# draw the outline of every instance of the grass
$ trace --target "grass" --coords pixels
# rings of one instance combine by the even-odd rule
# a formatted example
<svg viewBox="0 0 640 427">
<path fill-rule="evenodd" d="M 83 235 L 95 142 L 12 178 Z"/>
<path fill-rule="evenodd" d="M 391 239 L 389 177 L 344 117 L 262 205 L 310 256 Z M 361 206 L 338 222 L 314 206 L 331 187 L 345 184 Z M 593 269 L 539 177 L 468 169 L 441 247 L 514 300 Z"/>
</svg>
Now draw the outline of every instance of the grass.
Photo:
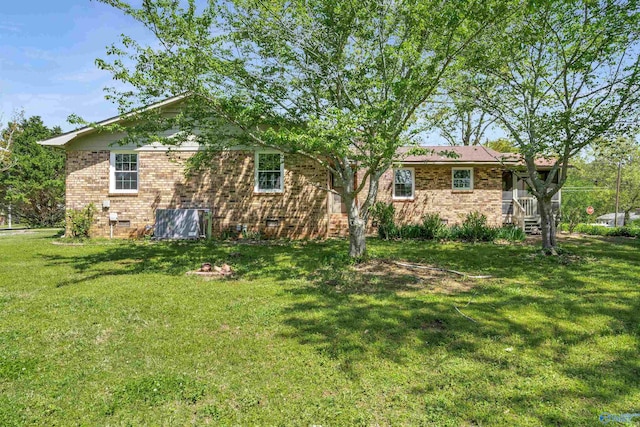
<svg viewBox="0 0 640 427">
<path fill-rule="evenodd" d="M 595 425 L 600 413 L 640 413 L 640 284 L 640 240 L 583 238 L 565 241 L 560 258 L 540 256 L 537 245 L 513 245 L 369 241 L 372 257 L 423 263 L 495 277 L 485 281 L 445 276 L 414 283 L 407 276 L 362 276 L 347 265 L 345 241 L 299 242 L 283 245 L 239 245 L 214 243 L 97 241 L 78 246 L 59 246 L 51 231 L 0 237 L 0 425 L 399 425 L 482 426 Z M 237 271 L 235 279 L 215 281 L 184 275 L 205 261 L 230 263 Z M 465 281 L 464 291 L 445 291 L 446 280 Z"/>
</svg>

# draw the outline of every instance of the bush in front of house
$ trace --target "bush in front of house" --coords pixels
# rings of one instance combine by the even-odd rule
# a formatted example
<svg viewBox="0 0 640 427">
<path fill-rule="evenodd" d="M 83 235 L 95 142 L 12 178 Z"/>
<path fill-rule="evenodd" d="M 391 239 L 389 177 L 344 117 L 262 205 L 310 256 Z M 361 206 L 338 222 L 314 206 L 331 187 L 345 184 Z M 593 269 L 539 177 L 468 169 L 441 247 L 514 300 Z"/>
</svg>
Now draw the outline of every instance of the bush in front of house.
<svg viewBox="0 0 640 427">
<path fill-rule="evenodd" d="M 71 237 L 80 239 L 89 238 L 90 228 L 93 223 L 94 217 L 97 210 L 92 202 L 82 209 L 69 209 L 66 214 L 67 218 L 68 231 Z"/>
<path fill-rule="evenodd" d="M 372 207 L 371 216 L 377 227 L 379 237 L 385 240 L 393 239 L 422 240 L 442 240 L 479 241 L 493 241 L 498 239 L 510 241 L 523 241 L 526 236 L 523 230 L 514 226 L 493 227 L 487 226 L 487 216 L 478 212 L 473 212 L 467 215 L 464 221 L 459 225 L 447 226 L 438 213 L 428 214 L 423 217 L 421 224 L 408 224 L 399 226 L 394 223 L 395 210 L 392 204 L 386 204 L 382 202 L 378 202 Z"/>
<path fill-rule="evenodd" d="M 408 225 L 403 225 L 398 228 L 397 229 L 396 237 L 402 239 L 426 239 L 423 227 L 418 224 L 406 224 Z"/>
<path fill-rule="evenodd" d="M 454 235 L 458 240 L 473 241 L 493 241 L 497 235 L 497 228 L 489 227 L 487 224 L 487 216 L 476 211 L 468 214 L 462 224 L 452 227 L 452 230 L 455 229 Z"/>
<path fill-rule="evenodd" d="M 434 240 L 438 240 L 447 238 L 450 234 L 448 228 L 439 214 L 436 213 L 432 214 L 428 214 L 423 217 L 422 225 L 424 237 L 425 239 Z"/>
<path fill-rule="evenodd" d="M 496 229 L 497 231 L 496 235 L 496 239 L 511 241 L 522 241 L 526 239 L 526 234 L 522 228 L 512 225 L 506 225 Z"/>
<path fill-rule="evenodd" d="M 387 204 L 380 202 L 376 202 L 371 208 L 370 214 L 373 221 L 377 223 L 378 234 L 380 238 L 386 240 L 397 237 L 398 230 L 395 224 L 394 215 L 395 217 L 395 209 L 392 203 Z"/>
</svg>

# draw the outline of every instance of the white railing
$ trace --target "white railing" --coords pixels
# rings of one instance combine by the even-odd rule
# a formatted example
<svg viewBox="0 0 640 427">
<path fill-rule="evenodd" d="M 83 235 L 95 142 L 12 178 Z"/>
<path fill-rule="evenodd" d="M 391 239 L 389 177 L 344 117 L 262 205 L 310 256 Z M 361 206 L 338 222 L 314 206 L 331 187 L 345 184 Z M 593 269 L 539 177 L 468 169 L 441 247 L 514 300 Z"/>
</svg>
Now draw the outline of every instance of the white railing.
<svg viewBox="0 0 640 427">
<path fill-rule="evenodd" d="M 539 215 L 537 203 L 537 199 L 533 197 L 520 197 L 516 200 L 522 207 L 524 209 L 524 213 L 526 217 L 534 217 Z"/>
</svg>

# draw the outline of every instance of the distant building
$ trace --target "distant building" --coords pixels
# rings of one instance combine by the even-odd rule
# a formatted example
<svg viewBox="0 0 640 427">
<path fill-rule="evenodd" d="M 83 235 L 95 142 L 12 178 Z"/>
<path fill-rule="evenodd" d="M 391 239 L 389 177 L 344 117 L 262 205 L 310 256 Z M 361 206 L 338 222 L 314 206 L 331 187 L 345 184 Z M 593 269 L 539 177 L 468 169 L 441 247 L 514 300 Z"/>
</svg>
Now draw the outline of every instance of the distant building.
<svg viewBox="0 0 640 427">
<path fill-rule="evenodd" d="M 600 216 L 596 218 L 596 223 L 612 227 L 616 225 L 615 219 L 616 215 L 615 213 L 609 213 Z M 619 226 L 624 225 L 625 214 L 623 212 L 618 214 L 618 218 L 617 225 Z M 632 221 L 636 219 L 640 219 L 640 214 L 636 213 L 630 213 L 629 221 Z"/>
</svg>

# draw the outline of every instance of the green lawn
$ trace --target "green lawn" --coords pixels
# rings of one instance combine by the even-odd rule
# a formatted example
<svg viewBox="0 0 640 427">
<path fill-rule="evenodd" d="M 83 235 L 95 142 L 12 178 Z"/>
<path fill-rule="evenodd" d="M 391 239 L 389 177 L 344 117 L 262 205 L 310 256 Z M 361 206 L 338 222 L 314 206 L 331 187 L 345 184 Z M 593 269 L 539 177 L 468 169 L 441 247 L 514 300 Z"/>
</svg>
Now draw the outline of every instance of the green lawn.
<svg viewBox="0 0 640 427">
<path fill-rule="evenodd" d="M 340 241 L 278 245 L 239 245 L 215 243 L 164 243 L 99 241 L 79 246 L 59 246 L 51 231 L 0 237 L 0 425 L 389 425 L 484 426 L 597 425 L 599 413 L 640 413 L 640 241 L 631 239 L 605 240 L 594 238 L 565 241 L 563 255 L 555 259 L 539 255 L 538 246 L 479 244 L 369 241 L 371 256 L 436 265 L 475 274 L 491 274 L 493 279 L 475 280 L 436 275 L 430 281 L 400 275 L 370 276 L 350 270 L 343 255 L 347 243 Z M 235 279 L 213 282 L 183 274 L 206 261 L 230 263 L 238 272 Z"/>
</svg>

